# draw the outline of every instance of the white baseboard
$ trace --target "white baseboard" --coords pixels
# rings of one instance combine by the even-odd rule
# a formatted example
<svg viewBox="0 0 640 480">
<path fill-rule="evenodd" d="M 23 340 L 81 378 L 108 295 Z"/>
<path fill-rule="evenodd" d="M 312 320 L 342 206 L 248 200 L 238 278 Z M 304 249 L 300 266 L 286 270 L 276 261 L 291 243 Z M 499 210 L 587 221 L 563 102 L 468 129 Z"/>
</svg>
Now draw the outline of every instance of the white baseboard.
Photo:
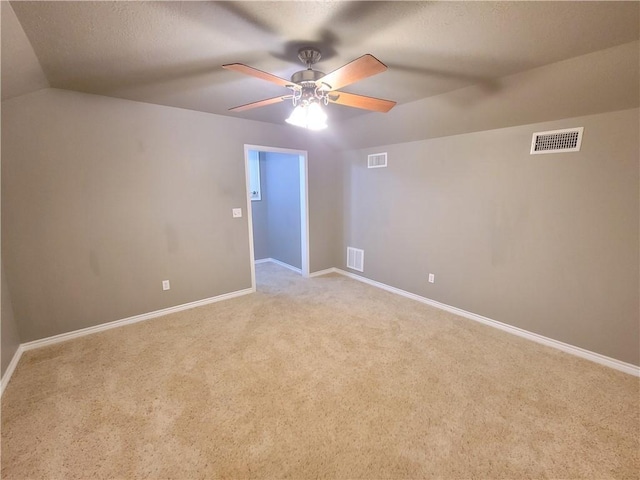
<svg viewBox="0 0 640 480">
<path fill-rule="evenodd" d="M 553 348 L 635 376 L 640 378 L 640 367 L 568 344 L 513 326 L 479 315 L 433 300 L 367 278 L 341 269 L 334 268 L 324 272 L 328 273 L 335 272 L 376 287 L 403 296 L 457 315 L 504 331 Z"/>
<path fill-rule="evenodd" d="M 338 269 L 334 267 L 326 269 L 323 270 L 310 273 L 309 277 L 315 277 L 324 275 L 332 273 L 338 273 Z"/>
<path fill-rule="evenodd" d="M 18 364 L 24 350 L 22 345 L 19 345 L 12 359 L 0 381 L 0 395 L 1 397 Z"/>
<path fill-rule="evenodd" d="M 272 258 L 266 258 L 258 260 L 257 260 L 253 263 L 257 264 L 271 262 L 293 271 L 299 274 L 303 274 L 301 269 L 288 264 L 276 259 Z"/>
<path fill-rule="evenodd" d="M 254 288 L 248 288 L 192 302 L 126 318 L 49 337 L 21 344 L 18 349 L 0 382 L 0 396 L 4 391 L 4 389 L 9 382 L 14 371 L 23 352 L 34 349 L 59 343 L 80 337 L 140 322 L 194 308 L 241 296 L 255 292 Z"/>
<path fill-rule="evenodd" d="M 331 268 L 311 273 L 309 277 L 315 277 L 332 273 L 337 273 L 362 282 L 460 316 L 504 331 L 594 362 L 635 376 L 640 378 L 640 367 L 568 344 L 531 332 L 439 302 L 337 268 Z M 75 338 L 146 320 L 248 294 L 253 293 L 254 289 L 250 288 L 210 298 L 131 317 L 26 343 L 20 345 L 15 353 L 0 382 L 0 396 L 2 395 L 24 351 L 58 343 Z M 296 269 L 273 259 L 256 260 L 256 264 L 272 261 L 288 268 Z"/>
</svg>

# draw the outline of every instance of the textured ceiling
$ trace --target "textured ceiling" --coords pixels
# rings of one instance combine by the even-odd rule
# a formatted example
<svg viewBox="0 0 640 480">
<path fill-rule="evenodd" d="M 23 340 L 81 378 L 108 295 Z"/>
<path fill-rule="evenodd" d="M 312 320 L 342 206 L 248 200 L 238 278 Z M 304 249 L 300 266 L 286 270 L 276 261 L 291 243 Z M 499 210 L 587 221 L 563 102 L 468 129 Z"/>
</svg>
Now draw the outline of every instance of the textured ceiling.
<svg viewBox="0 0 640 480">
<path fill-rule="evenodd" d="M 475 84 L 492 96 L 499 87 L 500 77 L 639 39 L 639 2 L 330 2 L 51 2 L 11 2 L 12 6 L 32 46 L 50 85 L 55 87 L 282 124 L 292 107 L 283 103 L 241 113 L 228 113 L 230 107 L 288 93 L 285 88 L 220 68 L 222 64 L 240 62 L 285 78 L 303 68 L 295 56 L 299 47 L 309 45 L 320 48 L 324 56 L 315 68 L 327 73 L 367 52 L 374 55 L 389 67 L 388 71 L 344 88 L 348 92 L 390 99 L 402 104 Z M 328 114 L 334 121 L 368 112 L 331 104 Z"/>
</svg>

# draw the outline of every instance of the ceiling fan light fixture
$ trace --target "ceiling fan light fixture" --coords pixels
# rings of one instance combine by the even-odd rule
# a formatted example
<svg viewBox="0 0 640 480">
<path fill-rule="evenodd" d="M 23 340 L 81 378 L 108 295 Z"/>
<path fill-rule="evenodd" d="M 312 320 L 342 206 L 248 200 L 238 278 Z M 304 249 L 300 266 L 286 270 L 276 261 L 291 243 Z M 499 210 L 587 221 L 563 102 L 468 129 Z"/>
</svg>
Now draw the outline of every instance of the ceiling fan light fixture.
<svg viewBox="0 0 640 480">
<path fill-rule="evenodd" d="M 328 117 L 318 102 L 313 102 L 306 104 L 300 104 L 296 106 L 286 122 L 292 125 L 302 127 L 311 130 L 321 130 L 327 127 L 326 121 Z"/>
<path fill-rule="evenodd" d="M 313 130 L 320 130 L 326 128 L 326 116 L 321 105 L 327 106 L 330 102 L 371 111 L 388 112 L 397 102 L 343 92 L 339 89 L 387 70 L 386 66 L 371 54 L 366 54 L 327 74 L 311 68 L 321 57 L 320 51 L 312 47 L 302 47 L 298 53 L 298 57 L 307 68 L 294 73 L 289 81 L 285 79 L 240 63 L 224 64 L 223 68 L 241 73 L 285 87 L 293 92 L 289 95 L 283 95 L 229 108 L 230 111 L 239 112 L 258 107 L 265 107 L 291 98 L 294 110 L 286 121 L 290 124 Z"/>
</svg>

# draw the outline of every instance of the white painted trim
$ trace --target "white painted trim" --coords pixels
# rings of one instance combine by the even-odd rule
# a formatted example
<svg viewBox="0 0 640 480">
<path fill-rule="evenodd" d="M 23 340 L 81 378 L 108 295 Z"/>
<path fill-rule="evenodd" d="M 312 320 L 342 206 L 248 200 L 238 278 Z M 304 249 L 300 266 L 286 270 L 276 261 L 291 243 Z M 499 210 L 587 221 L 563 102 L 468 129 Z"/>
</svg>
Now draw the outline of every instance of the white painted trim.
<svg viewBox="0 0 640 480">
<path fill-rule="evenodd" d="M 635 376 L 640 378 L 640 367 L 568 344 L 503 323 L 402 290 L 337 268 L 334 267 L 311 273 L 309 277 L 315 277 L 332 273 L 337 273 L 353 279 L 370 285 L 434 307 L 484 324 L 527 339 Z M 144 314 L 91 327 L 22 344 L 18 348 L 0 382 L 0 396 L 2 395 L 13 374 L 24 351 L 58 343 L 75 338 L 146 320 L 200 306 L 256 292 L 255 288 L 250 288 L 210 298 Z M 264 263 L 275 259 L 261 259 L 255 263 Z"/>
<path fill-rule="evenodd" d="M 18 363 L 22 355 L 25 351 L 59 343 L 76 338 L 143 321 L 178 312 L 237 297 L 255 292 L 255 288 L 249 288 L 205 299 L 167 308 L 114 321 L 37 340 L 21 344 L 17 350 L 0 382 L 0 396 L 2 395 L 6 386 L 9 382 Z"/>
<path fill-rule="evenodd" d="M 575 346 L 556 340 L 513 326 L 479 315 L 433 300 L 367 278 L 359 275 L 336 268 L 332 270 L 345 276 L 382 289 L 420 302 L 457 315 L 501 330 L 527 339 L 562 351 L 623 372 L 640 378 L 640 367 Z"/>
<path fill-rule="evenodd" d="M 262 145 L 245 144 L 246 150 L 253 150 L 261 152 L 279 153 L 297 155 L 307 154 L 307 150 L 302 150 L 279 147 L 266 146 Z"/>
<path fill-rule="evenodd" d="M 250 146 L 245 144 L 244 147 L 245 182 L 247 222 L 248 226 L 249 248 L 250 269 L 251 279 L 251 287 L 255 292 L 256 288 L 255 260 L 253 236 L 252 207 L 250 184 L 249 153 L 251 149 Z"/>
<path fill-rule="evenodd" d="M 250 150 L 261 152 L 290 154 L 299 156 L 300 179 L 301 243 L 301 263 L 302 267 L 299 272 L 305 277 L 309 277 L 309 259 L 310 255 L 309 228 L 309 208 L 308 185 L 308 151 L 284 148 L 248 144 L 244 144 L 245 172 L 245 176 L 247 203 L 247 217 L 249 232 L 249 239 L 252 285 L 254 291 L 256 287 L 255 272 L 255 256 L 253 236 L 252 207 L 252 203 L 250 199 L 250 187 L 248 158 Z"/>
<path fill-rule="evenodd" d="M 213 297 L 163 309 L 110 322 L 45 338 L 22 344 L 24 351 L 55 344 L 76 338 L 131 324 L 140 322 L 194 308 L 241 296 L 255 292 L 254 288 L 248 288 Z"/>
<path fill-rule="evenodd" d="M 326 269 L 323 270 L 310 273 L 309 277 L 316 277 L 332 273 L 338 273 L 338 269 L 334 267 Z"/>
<path fill-rule="evenodd" d="M 59 343 L 84 336 L 139 322 L 198 307 L 256 292 L 255 288 L 248 288 L 213 297 L 159 310 L 93 326 L 21 344 L 2 378 L 0 384 L 0 394 L 1 396 L 12 375 L 23 353 L 23 352 Z"/>
<path fill-rule="evenodd" d="M 305 277 L 309 277 L 310 270 L 309 261 L 309 250 L 310 246 L 309 241 L 309 211 L 308 207 L 309 203 L 308 192 L 308 163 L 307 152 L 299 155 L 300 181 L 300 200 L 301 222 L 301 274 Z"/>
<path fill-rule="evenodd" d="M 24 351 L 23 345 L 19 345 L 17 349 L 0 382 L 0 397 L 1 397 L 15 370 Z"/>
<path fill-rule="evenodd" d="M 258 264 L 265 263 L 269 262 L 277 264 L 283 267 L 293 271 L 299 274 L 303 274 L 302 273 L 301 269 L 276 259 L 272 258 L 266 258 L 264 259 L 256 260 L 255 263 Z"/>
<path fill-rule="evenodd" d="M 271 262 L 273 260 L 270 258 L 264 258 L 262 259 L 258 259 L 254 261 L 254 264 L 259 264 Z"/>
</svg>

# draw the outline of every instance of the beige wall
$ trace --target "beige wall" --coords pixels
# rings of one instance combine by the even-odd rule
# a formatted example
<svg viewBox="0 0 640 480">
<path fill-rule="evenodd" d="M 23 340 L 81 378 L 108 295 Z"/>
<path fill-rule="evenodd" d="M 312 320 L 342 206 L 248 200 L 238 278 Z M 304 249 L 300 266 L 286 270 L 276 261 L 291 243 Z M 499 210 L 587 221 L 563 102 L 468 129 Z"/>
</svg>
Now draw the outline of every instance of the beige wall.
<svg viewBox="0 0 640 480">
<path fill-rule="evenodd" d="M 20 344 L 17 327 L 15 320 L 9 291 L 4 272 L 4 267 L 1 267 L 1 330 L 0 334 L 1 340 L 1 375 L 3 375 L 8 367 Z"/>
<path fill-rule="evenodd" d="M 0 53 L 0 60 L 2 72 L 1 96 L 2 100 L 32 92 L 36 90 L 49 87 L 48 82 L 32 47 L 9 1 L 1 1 L 0 6 L 0 29 L 2 33 Z"/>
<path fill-rule="evenodd" d="M 387 114 L 373 113 L 344 122 L 341 129 L 351 148 L 363 148 L 370 146 L 413 141 L 493 129 L 638 107 L 640 94 L 640 61 L 640 40 L 543 66 L 509 76 L 497 79 L 490 85 L 468 87 L 395 107 Z"/>
<path fill-rule="evenodd" d="M 344 248 L 348 245 L 366 250 L 364 276 L 444 303 L 627 362 L 639 364 L 639 191 L 639 109 L 617 112 L 345 152 L 345 231 L 341 266 L 345 267 Z M 585 126 L 582 150 L 576 153 L 529 155 L 532 132 L 578 126 Z M 366 169 L 366 154 L 387 151 L 390 165 L 385 169 Z M 427 283 L 427 273 L 435 273 L 436 284 Z"/>
<path fill-rule="evenodd" d="M 567 113 L 579 109 L 580 90 L 592 86 L 594 95 L 604 95 L 601 108 L 638 103 L 638 93 L 622 92 L 637 75 L 637 64 L 623 65 L 639 47 L 636 42 L 504 79 L 503 88 L 488 99 L 465 89 L 427 101 L 456 105 L 440 122 L 421 113 L 447 111 L 418 102 L 398 107 L 389 116 L 373 114 L 320 133 L 178 109 L 53 89 L 49 89 L 2 102 L 2 189 L 3 258 L 21 340 L 27 341 L 250 287 L 247 223 L 231 219 L 230 208 L 245 205 L 243 147 L 244 143 L 309 151 L 310 271 L 344 265 L 344 248 L 347 244 L 366 249 L 366 276 L 485 316 L 638 365 L 638 109 L 488 131 L 496 122 L 513 122 L 543 114 L 548 103 L 564 97 Z M 580 124 L 586 126 L 583 150 L 578 154 L 528 156 L 531 132 Z M 390 152 L 390 168 L 377 170 L 363 169 L 365 154 L 382 150 Z M 588 59 L 596 72 L 571 94 L 569 78 L 588 77 Z M 456 123 L 477 133 L 429 139 L 451 134 Z M 345 151 L 349 145 L 368 146 L 387 142 L 388 146 Z M 161 292 L 160 280 L 172 281 L 172 291 Z M 437 274 L 434 286 L 425 282 L 428 271 Z M 543 96 L 555 79 L 557 95 Z M 527 91 L 531 109 L 519 103 Z"/>
<path fill-rule="evenodd" d="M 309 136 L 306 140 L 306 147 L 297 147 L 309 151 L 308 165 L 309 197 L 309 236 L 310 252 L 323 252 L 322 262 L 318 261 L 319 257 L 315 260 L 312 253 L 310 259 L 310 273 L 330 268 L 340 264 L 342 256 L 342 247 L 341 243 L 342 233 L 343 205 L 342 175 L 343 159 L 339 151 L 339 141 L 335 141 L 334 135 L 340 135 L 340 128 L 332 126 L 324 137 L 314 136 L 315 132 L 309 132 Z"/>
<path fill-rule="evenodd" d="M 28 341 L 251 287 L 247 219 L 232 219 L 231 208 L 242 207 L 246 215 L 244 156 L 244 143 L 309 150 L 310 170 L 338 170 L 337 156 L 325 145 L 315 147 L 302 137 L 291 136 L 291 128 L 245 121 L 215 115 L 53 89 L 48 89 L 2 102 L 2 255 L 12 293 L 13 305 L 22 341 Z M 340 188 L 334 181 L 326 183 L 327 177 L 310 175 L 311 232 L 323 232 L 339 222 Z M 310 259 L 312 271 L 334 266 L 336 249 L 321 236 L 311 244 Z M 160 281 L 170 279 L 171 290 L 163 293 Z M 337 197 L 337 202 L 319 201 L 327 195 Z"/>
</svg>

